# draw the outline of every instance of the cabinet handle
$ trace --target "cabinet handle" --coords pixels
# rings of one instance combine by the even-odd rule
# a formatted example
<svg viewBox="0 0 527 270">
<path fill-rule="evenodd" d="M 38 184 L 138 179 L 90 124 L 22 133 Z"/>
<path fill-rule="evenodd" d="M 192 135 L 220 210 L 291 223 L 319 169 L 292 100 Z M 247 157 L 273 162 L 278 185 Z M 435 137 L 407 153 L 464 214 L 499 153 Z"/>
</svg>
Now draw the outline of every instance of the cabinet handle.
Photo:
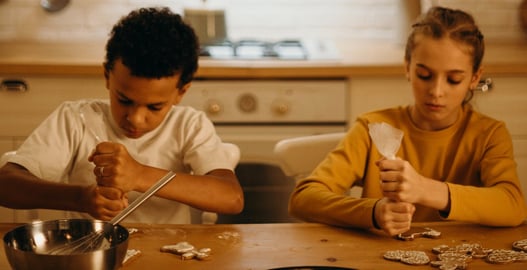
<svg viewBox="0 0 527 270">
<path fill-rule="evenodd" d="M 478 85 L 477 85 L 475 90 L 477 91 L 486 92 L 492 89 L 493 87 L 493 80 L 489 77 L 490 78 L 486 78 L 479 81 Z"/>
<path fill-rule="evenodd" d="M 4 90 L 12 92 L 25 92 L 29 89 L 27 84 L 24 80 L 18 79 L 6 79 L 2 81 L 0 85 L 0 90 Z"/>
</svg>

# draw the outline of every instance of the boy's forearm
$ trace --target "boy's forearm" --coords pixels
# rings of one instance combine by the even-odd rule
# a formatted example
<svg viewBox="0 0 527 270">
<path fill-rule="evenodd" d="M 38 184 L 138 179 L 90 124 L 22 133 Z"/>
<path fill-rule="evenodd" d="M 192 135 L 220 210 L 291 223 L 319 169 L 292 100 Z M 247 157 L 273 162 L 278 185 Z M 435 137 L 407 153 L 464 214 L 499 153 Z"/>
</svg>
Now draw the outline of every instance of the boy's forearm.
<svg viewBox="0 0 527 270">
<path fill-rule="evenodd" d="M 0 205 L 10 208 L 19 209 L 47 209 L 66 210 L 81 211 L 82 206 L 78 203 L 83 197 L 85 187 L 52 182 L 40 179 L 23 169 L 16 168 L 16 165 L 10 165 L 8 164 L 0 170 L 0 186 L 3 186 L 0 190 Z"/>
</svg>

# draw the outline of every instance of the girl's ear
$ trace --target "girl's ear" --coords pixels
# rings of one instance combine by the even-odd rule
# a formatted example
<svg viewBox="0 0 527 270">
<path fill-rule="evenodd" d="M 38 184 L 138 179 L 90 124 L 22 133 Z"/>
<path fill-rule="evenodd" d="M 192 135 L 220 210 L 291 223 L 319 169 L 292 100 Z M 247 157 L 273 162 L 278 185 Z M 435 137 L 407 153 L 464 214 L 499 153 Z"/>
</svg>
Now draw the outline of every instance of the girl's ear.
<svg viewBox="0 0 527 270">
<path fill-rule="evenodd" d="M 405 75 L 408 81 L 410 81 L 410 63 L 407 61 L 405 61 Z"/>
<path fill-rule="evenodd" d="M 477 72 L 473 74 L 469 89 L 476 89 L 476 88 L 480 81 L 482 76 L 483 70 L 481 67 Z"/>
</svg>

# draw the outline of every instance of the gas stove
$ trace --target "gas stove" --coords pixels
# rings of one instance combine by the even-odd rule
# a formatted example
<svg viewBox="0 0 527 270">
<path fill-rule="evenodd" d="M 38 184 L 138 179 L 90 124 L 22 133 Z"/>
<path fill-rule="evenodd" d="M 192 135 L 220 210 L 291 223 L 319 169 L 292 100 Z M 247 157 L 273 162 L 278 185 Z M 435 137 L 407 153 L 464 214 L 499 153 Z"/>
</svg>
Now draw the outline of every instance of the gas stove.
<svg viewBox="0 0 527 270">
<path fill-rule="evenodd" d="M 226 41 L 214 44 L 204 45 L 201 47 L 200 56 L 215 59 L 238 59 L 243 60 L 252 59 L 263 60 L 267 59 L 272 60 L 297 60 L 320 59 L 333 59 L 337 58 L 336 50 L 332 45 L 327 42 L 319 42 L 296 40 L 283 40 L 275 42 L 271 42 L 259 40 L 252 40 L 246 39 L 238 41 Z"/>
</svg>

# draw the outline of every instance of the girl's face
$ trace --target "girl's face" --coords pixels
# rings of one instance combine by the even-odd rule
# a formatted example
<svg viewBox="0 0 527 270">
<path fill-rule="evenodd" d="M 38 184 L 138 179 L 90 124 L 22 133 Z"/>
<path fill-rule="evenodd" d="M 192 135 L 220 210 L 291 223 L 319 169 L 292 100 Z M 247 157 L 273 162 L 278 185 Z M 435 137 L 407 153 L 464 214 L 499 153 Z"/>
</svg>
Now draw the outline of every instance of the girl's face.
<svg viewBox="0 0 527 270">
<path fill-rule="evenodd" d="M 169 77 L 164 77 L 160 79 L 152 78 L 147 78 L 132 76 L 129 69 L 123 65 L 121 61 L 117 60 L 113 69 L 106 74 L 106 86 L 109 92 L 111 107 L 114 120 L 126 137 L 131 138 L 138 138 L 158 127 L 174 104 L 178 104 L 186 91 L 190 85 L 190 83 L 179 90 L 177 86 L 179 79 L 179 74 Z"/>
<path fill-rule="evenodd" d="M 434 39 L 429 37 L 416 37 L 416 45 L 412 53 L 410 62 L 406 64 L 406 74 L 412 86 L 415 103 L 411 110 L 411 118 L 418 127 L 425 130 L 441 130 L 451 125 L 457 120 L 463 102 L 469 90 L 476 87 L 482 74 L 480 69 L 475 75 L 472 70 L 473 64 L 473 58 L 468 46 L 455 41 L 449 38 Z"/>
</svg>

